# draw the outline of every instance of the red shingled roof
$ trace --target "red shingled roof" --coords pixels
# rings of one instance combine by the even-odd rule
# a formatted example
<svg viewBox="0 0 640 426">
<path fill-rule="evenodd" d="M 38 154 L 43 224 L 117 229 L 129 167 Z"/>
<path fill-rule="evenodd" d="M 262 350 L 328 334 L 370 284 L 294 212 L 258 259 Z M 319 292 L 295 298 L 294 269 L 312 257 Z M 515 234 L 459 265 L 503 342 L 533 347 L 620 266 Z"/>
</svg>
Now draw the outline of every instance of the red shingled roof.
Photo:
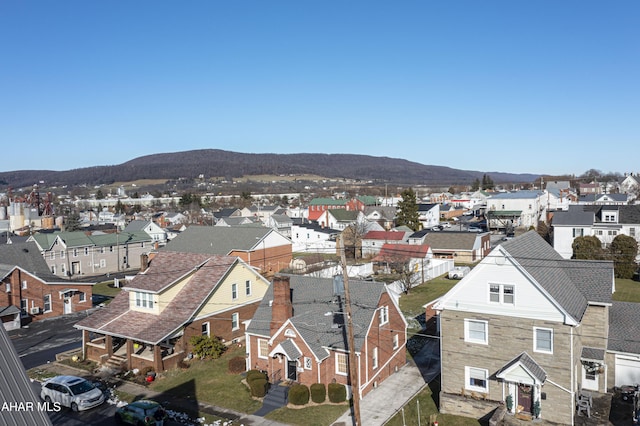
<svg viewBox="0 0 640 426">
<path fill-rule="evenodd" d="M 403 232 L 389 231 L 369 231 L 361 238 L 365 239 L 388 240 L 395 241 L 399 241 L 404 239 L 405 233 Z"/>
</svg>

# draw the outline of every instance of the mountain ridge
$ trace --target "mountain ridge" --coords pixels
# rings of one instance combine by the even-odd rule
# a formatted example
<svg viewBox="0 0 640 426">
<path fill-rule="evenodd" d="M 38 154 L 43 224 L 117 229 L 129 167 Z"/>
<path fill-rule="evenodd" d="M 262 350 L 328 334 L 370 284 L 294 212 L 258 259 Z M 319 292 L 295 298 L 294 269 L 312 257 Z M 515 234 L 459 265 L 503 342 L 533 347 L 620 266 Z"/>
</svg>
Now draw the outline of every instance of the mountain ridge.
<svg viewBox="0 0 640 426">
<path fill-rule="evenodd" d="M 202 174 L 206 177 L 224 177 L 230 179 L 253 175 L 279 175 L 312 174 L 330 178 L 358 179 L 391 183 L 437 185 L 453 185 L 470 184 L 487 173 L 495 183 L 525 183 L 533 181 L 541 175 L 524 173 L 520 174 L 496 172 L 462 170 L 444 166 L 427 165 L 399 158 L 382 157 L 360 154 L 334 154 L 312 153 L 281 154 L 271 153 L 242 153 L 217 149 L 194 150 L 151 154 L 137 157 L 118 165 L 96 166 L 61 171 L 43 170 L 23 170 L 0 172 L 0 186 L 25 187 L 44 180 L 48 186 L 73 185 L 91 185 L 110 184 L 117 181 L 130 181 L 142 179 L 162 179 L 195 178 Z"/>
</svg>

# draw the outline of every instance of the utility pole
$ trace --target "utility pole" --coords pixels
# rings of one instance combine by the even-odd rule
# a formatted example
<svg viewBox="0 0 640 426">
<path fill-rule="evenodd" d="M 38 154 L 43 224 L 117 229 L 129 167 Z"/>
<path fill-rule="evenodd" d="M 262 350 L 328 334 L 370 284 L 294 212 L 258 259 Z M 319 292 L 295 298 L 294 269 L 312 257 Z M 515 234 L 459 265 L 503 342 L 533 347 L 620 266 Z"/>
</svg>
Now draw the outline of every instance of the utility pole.
<svg viewBox="0 0 640 426">
<path fill-rule="evenodd" d="M 351 383 L 353 406 L 355 426 L 362 426 L 360 415 L 360 405 L 359 386 L 355 343 L 354 339 L 353 324 L 351 310 L 351 304 L 349 286 L 349 281 L 347 269 L 344 240 L 343 242 L 341 253 L 341 260 L 343 272 L 343 278 L 345 297 L 345 311 L 347 319 L 348 345 L 349 375 Z"/>
</svg>

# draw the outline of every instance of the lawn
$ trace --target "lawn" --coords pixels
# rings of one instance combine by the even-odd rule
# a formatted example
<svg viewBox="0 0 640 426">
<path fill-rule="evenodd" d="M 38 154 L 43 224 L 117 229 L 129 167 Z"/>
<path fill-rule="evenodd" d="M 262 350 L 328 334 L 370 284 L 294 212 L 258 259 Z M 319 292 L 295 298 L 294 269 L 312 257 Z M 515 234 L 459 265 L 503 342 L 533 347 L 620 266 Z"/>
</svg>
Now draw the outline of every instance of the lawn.
<svg viewBox="0 0 640 426">
<path fill-rule="evenodd" d="M 434 300 L 443 295 L 459 282 L 459 280 L 448 280 L 445 276 L 441 276 L 412 288 L 408 294 L 402 294 L 399 301 L 402 312 L 408 317 L 414 317 L 425 313 L 423 306 L 427 303 Z"/>
<path fill-rule="evenodd" d="M 107 298 L 112 298 L 116 296 L 121 290 L 120 288 L 113 287 L 113 280 L 109 281 L 106 281 L 98 283 L 94 285 L 92 290 L 94 295 L 98 295 L 103 296 Z"/>
<path fill-rule="evenodd" d="M 613 300 L 616 301 L 631 302 L 640 303 L 640 282 L 634 281 L 630 279 L 616 279 L 615 282 L 616 291 L 613 295 Z"/>
<path fill-rule="evenodd" d="M 233 346 L 220 358 L 216 360 L 192 360 L 187 370 L 170 370 L 158 378 L 150 387 L 157 392 L 165 392 L 172 395 L 183 397 L 187 395 L 192 396 L 199 402 L 204 402 L 245 413 L 253 413 L 261 407 L 261 402 L 252 399 L 246 386 L 241 382 L 243 378 L 240 374 L 229 374 L 228 369 L 228 363 L 231 358 L 239 356 L 245 358 L 245 349 Z"/>
<path fill-rule="evenodd" d="M 298 409 L 281 408 L 270 413 L 265 416 L 267 419 L 291 425 L 302 426 L 326 426 L 331 424 L 350 408 L 345 402 L 344 404 L 334 405 L 329 404 L 302 408 Z"/>
</svg>

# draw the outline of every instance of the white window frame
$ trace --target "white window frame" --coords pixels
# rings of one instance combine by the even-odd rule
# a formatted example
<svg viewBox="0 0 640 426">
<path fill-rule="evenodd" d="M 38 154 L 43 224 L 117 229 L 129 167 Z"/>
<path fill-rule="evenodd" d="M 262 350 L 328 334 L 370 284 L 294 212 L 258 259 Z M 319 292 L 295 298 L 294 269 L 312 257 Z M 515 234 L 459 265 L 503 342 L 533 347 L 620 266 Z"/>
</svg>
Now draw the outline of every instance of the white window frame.
<svg viewBox="0 0 640 426">
<path fill-rule="evenodd" d="M 99 265 L 101 265 L 98 267 L 102 268 L 105 268 L 106 266 L 106 259 L 100 259 Z"/>
<path fill-rule="evenodd" d="M 22 280 L 21 285 L 21 289 L 26 290 L 28 288 L 28 284 L 26 280 Z"/>
<path fill-rule="evenodd" d="M 258 358 L 264 359 L 268 359 L 268 340 L 266 339 L 258 339 Z"/>
<path fill-rule="evenodd" d="M 397 349 L 399 346 L 399 334 L 395 333 L 393 337 L 393 349 Z"/>
<path fill-rule="evenodd" d="M 232 300 L 237 300 L 238 298 L 237 284 L 236 283 L 232 283 L 234 284 L 231 284 L 231 296 Z"/>
<path fill-rule="evenodd" d="M 84 255 L 87 256 L 89 255 L 89 247 L 84 247 Z"/>
<path fill-rule="evenodd" d="M 5 283 L 5 290 L 7 293 L 11 292 L 11 283 Z"/>
<path fill-rule="evenodd" d="M 379 313 L 379 319 L 380 325 L 388 324 L 389 320 L 389 313 L 388 306 L 384 306 L 380 308 Z"/>
<path fill-rule="evenodd" d="M 372 369 L 374 369 L 374 370 L 378 368 L 378 360 L 379 362 L 378 355 L 378 348 L 376 347 L 374 347 L 372 351 Z"/>
<path fill-rule="evenodd" d="M 154 309 L 153 294 L 145 292 L 135 292 L 135 303 L 136 307 L 150 310 Z"/>
<path fill-rule="evenodd" d="M 489 389 L 489 373 L 487 369 L 479 368 L 475 367 L 465 366 L 465 389 L 476 392 L 487 393 Z M 473 384 L 471 384 L 471 380 L 475 378 L 480 380 L 484 380 L 485 385 L 484 387 Z"/>
<path fill-rule="evenodd" d="M 60 258 L 63 259 L 65 258 L 65 252 L 64 250 L 60 250 Z"/>
<path fill-rule="evenodd" d="M 245 283 L 245 295 L 247 296 L 251 296 L 252 292 L 252 285 L 251 280 L 246 280 Z"/>
<path fill-rule="evenodd" d="M 489 332 L 488 327 L 488 321 L 484 320 L 470 319 L 464 319 L 464 336 L 465 342 L 480 344 L 488 345 L 489 336 L 488 335 Z M 484 335 L 484 339 L 479 339 L 472 335 L 472 333 L 477 331 L 471 329 L 473 325 L 481 325 L 483 329 Z"/>
<path fill-rule="evenodd" d="M 488 299 L 489 303 L 493 304 L 497 304 L 515 306 L 515 291 L 516 289 L 514 284 L 509 284 L 489 283 L 489 294 Z M 505 291 L 509 289 L 512 291 L 509 294 L 507 291 Z M 496 293 L 495 289 L 499 289 Z M 511 302 L 506 300 L 511 299 Z"/>
<path fill-rule="evenodd" d="M 50 260 L 55 260 L 55 250 L 54 252 L 53 250 L 49 252 L 50 256 L 49 255 Z"/>
<path fill-rule="evenodd" d="M 210 337 L 210 323 L 208 322 L 203 322 L 201 325 L 201 335 L 204 336 Z"/>
<path fill-rule="evenodd" d="M 311 370 L 313 365 L 312 360 L 312 358 L 308 357 L 304 357 L 304 359 L 303 366 L 305 370 Z"/>
<path fill-rule="evenodd" d="M 231 322 L 232 330 L 238 330 L 240 327 L 240 322 L 239 313 L 235 312 L 237 313 L 232 313 L 231 318 Z"/>
<path fill-rule="evenodd" d="M 533 347 L 534 352 L 540 353 L 553 354 L 554 338 L 554 331 L 552 328 L 542 327 L 533 327 L 533 338 L 534 342 Z M 543 332 L 550 332 L 550 343 L 551 349 L 549 350 L 542 348 L 538 347 L 538 331 Z"/>
<path fill-rule="evenodd" d="M 345 376 L 349 375 L 348 374 L 348 353 L 336 352 L 335 357 L 335 374 Z M 344 365 L 344 372 L 341 368 L 342 365 Z"/>
<path fill-rule="evenodd" d="M 52 298 L 51 294 L 45 294 L 43 297 L 43 312 L 51 312 L 52 310 Z M 47 307 L 48 304 L 48 309 Z M 48 303 L 47 301 L 48 299 Z"/>
<path fill-rule="evenodd" d="M 74 248 L 72 254 L 73 252 L 73 257 L 76 258 L 74 257 L 78 257 L 78 249 L 76 248 Z"/>
<path fill-rule="evenodd" d="M 86 297 L 86 293 L 84 292 L 79 292 L 78 295 L 80 304 L 82 302 L 86 302 L 87 298 Z"/>
</svg>

